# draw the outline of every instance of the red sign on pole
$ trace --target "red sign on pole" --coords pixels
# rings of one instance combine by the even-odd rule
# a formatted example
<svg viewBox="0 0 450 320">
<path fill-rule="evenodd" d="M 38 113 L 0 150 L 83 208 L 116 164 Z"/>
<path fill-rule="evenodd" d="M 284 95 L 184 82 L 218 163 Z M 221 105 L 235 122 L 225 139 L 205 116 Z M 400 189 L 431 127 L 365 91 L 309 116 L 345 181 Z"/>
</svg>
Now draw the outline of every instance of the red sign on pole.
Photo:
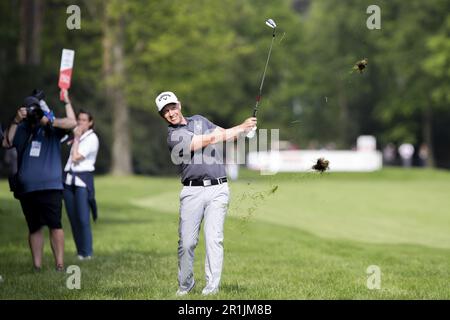
<svg viewBox="0 0 450 320">
<path fill-rule="evenodd" d="M 76 51 L 67 49 L 63 49 L 62 54 L 61 60 L 59 80 L 58 85 L 60 89 L 64 89 L 68 90 L 69 89 L 71 85 L 71 81 L 73 66 L 75 52 Z M 61 101 L 64 101 L 64 97 L 61 91 L 60 97 Z"/>
</svg>

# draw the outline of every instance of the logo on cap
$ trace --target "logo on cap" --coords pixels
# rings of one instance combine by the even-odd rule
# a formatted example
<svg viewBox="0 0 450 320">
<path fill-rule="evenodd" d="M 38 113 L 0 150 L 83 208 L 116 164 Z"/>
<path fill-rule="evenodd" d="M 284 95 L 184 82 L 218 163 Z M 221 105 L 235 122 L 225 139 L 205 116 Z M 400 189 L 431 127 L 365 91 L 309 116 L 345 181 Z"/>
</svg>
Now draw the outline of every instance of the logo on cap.
<svg viewBox="0 0 450 320">
<path fill-rule="evenodd" d="M 169 91 L 167 91 L 159 94 L 155 100 L 156 103 L 158 108 L 158 111 L 161 111 L 164 107 L 166 105 L 172 103 L 178 103 L 178 100 L 174 93 Z"/>
<path fill-rule="evenodd" d="M 164 99 L 165 100 L 166 100 L 172 95 L 168 94 L 166 94 L 162 95 L 161 97 L 159 97 L 158 101 L 160 101 Z"/>
</svg>

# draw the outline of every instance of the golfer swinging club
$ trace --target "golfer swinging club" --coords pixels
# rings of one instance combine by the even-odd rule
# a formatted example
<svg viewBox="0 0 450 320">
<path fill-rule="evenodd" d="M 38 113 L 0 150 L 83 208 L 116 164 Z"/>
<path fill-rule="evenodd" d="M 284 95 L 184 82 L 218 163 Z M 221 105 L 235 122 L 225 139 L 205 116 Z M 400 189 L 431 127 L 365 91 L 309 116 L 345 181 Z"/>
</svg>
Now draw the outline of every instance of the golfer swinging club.
<svg viewBox="0 0 450 320">
<path fill-rule="evenodd" d="M 200 114 L 185 118 L 181 111 L 181 104 L 173 92 L 162 92 L 155 100 L 159 113 L 169 125 L 167 142 L 171 153 L 172 161 L 180 166 L 181 180 L 184 186 L 180 194 L 180 207 L 178 257 L 178 286 L 177 296 L 187 295 L 196 286 L 193 273 L 194 251 L 198 242 L 201 222 L 204 218 L 204 228 L 206 251 L 205 269 L 206 279 L 206 286 L 202 291 L 202 295 L 216 294 L 219 290 L 223 259 L 223 232 L 224 222 L 229 200 L 229 192 L 224 164 L 217 144 L 227 140 L 232 140 L 251 131 L 257 125 L 256 117 L 247 118 L 242 124 L 229 129 L 224 129 L 214 124 Z M 202 162 L 194 161 L 198 152 L 202 152 Z M 179 161 L 182 156 L 183 161 Z"/>
</svg>

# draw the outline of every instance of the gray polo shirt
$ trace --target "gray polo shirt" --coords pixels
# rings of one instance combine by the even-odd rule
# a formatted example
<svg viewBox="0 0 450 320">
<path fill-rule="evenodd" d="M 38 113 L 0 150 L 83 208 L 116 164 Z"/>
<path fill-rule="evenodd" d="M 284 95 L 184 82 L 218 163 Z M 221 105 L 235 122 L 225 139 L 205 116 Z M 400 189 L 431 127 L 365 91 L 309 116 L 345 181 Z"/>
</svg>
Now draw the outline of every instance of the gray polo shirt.
<svg viewBox="0 0 450 320">
<path fill-rule="evenodd" d="M 225 166 L 224 165 L 223 144 L 221 143 L 210 145 L 194 152 L 189 151 L 193 135 L 201 135 L 211 133 L 217 126 L 201 115 L 195 115 L 191 117 L 186 117 L 187 125 L 169 125 L 167 142 L 171 153 L 171 158 L 173 163 L 179 166 L 181 178 L 182 182 L 186 180 L 200 180 L 221 178 L 226 176 Z"/>
</svg>

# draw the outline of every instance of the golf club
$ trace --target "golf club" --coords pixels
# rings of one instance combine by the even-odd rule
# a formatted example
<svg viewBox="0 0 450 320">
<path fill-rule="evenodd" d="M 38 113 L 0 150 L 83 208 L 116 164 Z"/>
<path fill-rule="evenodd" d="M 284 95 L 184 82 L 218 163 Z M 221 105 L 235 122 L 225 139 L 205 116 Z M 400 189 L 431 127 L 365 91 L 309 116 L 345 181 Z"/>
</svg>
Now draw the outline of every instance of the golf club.
<svg viewBox="0 0 450 320">
<path fill-rule="evenodd" d="M 270 46 L 266 62 L 262 76 L 260 85 L 259 90 L 259 94 L 256 98 L 256 103 L 253 112 L 253 117 L 256 117 L 259 105 L 262 95 L 262 91 L 266 73 L 271 54 L 273 44 L 275 37 L 276 24 L 274 20 L 273 19 L 269 19 L 265 21 L 266 25 L 273 29 L 271 45 Z M 247 135 L 246 137 L 250 139 L 254 137 L 257 128 L 255 126 Z"/>
</svg>

